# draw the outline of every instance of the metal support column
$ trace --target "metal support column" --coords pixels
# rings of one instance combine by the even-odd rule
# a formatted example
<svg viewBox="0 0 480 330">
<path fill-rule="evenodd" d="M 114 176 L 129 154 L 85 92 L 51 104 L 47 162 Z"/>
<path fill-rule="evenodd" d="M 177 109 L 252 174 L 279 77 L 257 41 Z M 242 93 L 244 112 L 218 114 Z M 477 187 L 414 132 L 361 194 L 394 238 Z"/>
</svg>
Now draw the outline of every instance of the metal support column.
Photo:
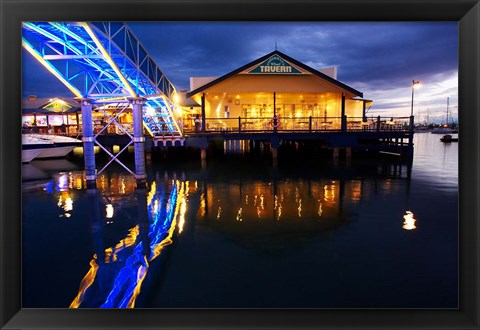
<svg viewBox="0 0 480 330">
<path fill-rule="evenodd" d="M 364 99 L 362 103 L 363 103 L 362 117 L 362 121 L 367 121 L 366 118 L 366 102 Z"/>
<path fill-rule="evenodd" d="M 201 120 L 202 125 L 201 130 L 202 133 L 205 133 L 206 126 L 205 105 L 206 100 L 205 93 L 203 93 L 201 99 L 201 114 L 202 122 Z"/>
<path fill-rule="evenodd" d="M 339 159 L 339 154 L 340 148 L 338 147 L 334 147 L 333 150 L 333 160 L 335 161 Z"/>
<path fill-rule="evenodd" d="M 352 149 L 351 147 L 347 147 L 345 150 L 345 155 L 347 163 L 348 162 L 350 162 L 352 157 Z"/>
<path fill-rule="evenodd" d="M 92 115 L 92 107 L 91 100 L 86 98 L 81 98 L 76 100 L 81 103 L 82 121 L 82 131 L 83 139 L 82 137 L 83 145 L 84 161 L 87 189 L 96 189 L 96 170 L 94 150 L 93 124 Z"/>
<path fill-rule="evenodd" d="M 274 92 L 273 95 L 273 107 L 274 107 L 273 111 L 274 115 L 273 120 L 274 133 L 277 133 L 277 124 L 278 118 L 276 112 L 276 92 Z"/>
<path fill-rule="evenodd" d="M 135 170 L 135 176 L 137 183 L 137 187 L 145 186 L 146 182 L 145 157 L 145 139 L 143 129 L 143 114 L 142 107 L 146 100 L 143 98 L 137 98 L 132 100 L 133 125 L 134 137 L 133 136 L 134 148 Z"/>
<path fill-rule="evenodd" d="M 347 129 L 347 123 L 345 115 L 345 95 L 346 94 L 342 93 L 341 106 L 341 129 L 344 133 Z"/>
<path fill-rule="evenodd" d="M 271 151 L 273 162 L 276 166 L 278 159 L 278 147 L 273 147 L 272 145 L 271 150 Z"/>
</svg>

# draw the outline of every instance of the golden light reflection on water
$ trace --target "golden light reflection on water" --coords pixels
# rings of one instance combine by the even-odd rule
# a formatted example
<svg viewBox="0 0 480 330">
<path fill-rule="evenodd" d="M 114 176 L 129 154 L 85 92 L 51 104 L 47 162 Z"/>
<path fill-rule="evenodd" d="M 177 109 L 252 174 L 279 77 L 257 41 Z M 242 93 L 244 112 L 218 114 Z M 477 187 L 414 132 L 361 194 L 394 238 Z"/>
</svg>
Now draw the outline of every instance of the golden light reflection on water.
<svg viewBox="0 0 480 330">
<path fill-rule="evenodd" d="M 202 193 L 200 197 L 200 206 L 199 210 L 200 214 L 200 217 L 205 217 L 206 213 L 206 206 L 205 193 Z"/>
<path fill-rule="evenodd" d="M 82 280 L 80 284 L 80 288 L 77 295 L 72 302 L 69 307 L 70 308 L 78 308 L 82 302 L 83 302 L 86 290 L 91 286 L 95 279 L 98 268 L 98 266 L 95 260 L 96 260 L 96 255 L 94 255 L 94 257 L 90 262 L 90 268 L 89 270 Z"/>
<path fill-rule="evenodd" d="M 108 263 L 117 261 L 117 257 L 118 255 L 122 250 L 127 248 L 133 245 L 135 242 L 139 233 L 139 227 L 138 225 L 130 229 L 128 235 L 118 243 L 117 244 L 112 250 L 111 246 L 110 248 L 105 249 L 105 263 L 108 264 Z"/>
<path fill-rule="evenodd" d="M 239 221 L 243 221 L 242 217 L 243 215 L 243 208 L 239 208 L 239 211 L 238 209 L 236 220 Z"/>
<path fill-rule="evenodd" d="M 204 188 L 204 193 L 208 198 L 206 203 L 201 195 L 199 214 L 205 218 L 220 219 L 225 222 L 234 220 L 238 222 L 247 221 L 271 220 L 313 219 L 328 215 L 336 214 L 341 206 L 338 200 L 340 196 L 340 181 L 336 180 L 313 182 L 306 180 L 287 180 L 274 182 L 244 182 L 237 184 L 207 184 Z M 358 185 L 347 185 L 342 197 L 351 198 L 352 202 L 361 198 L 361 191 Z"/>
<path fill-rule="evenodd" d="M 223 220 L 236 219 L 240 221 L 251 219 L 253 214 L 255 219 L 282 219 L 322 217 L 338 207 L 340 180 L 327 180 L 313 183 L 306 180 L 286 180 L 277 182 L 261 182 L 243 183 L 243 187 L 231 186 L 220 194 L 215 187 L 204 182 L 197 216 L 204 219 L 211 215 L 213 219 Z M 107 175 L 100 175 L 96 183 L 100 187 L 99 192 L 108 197 L 111 207 L 106 208 L 107 224 L 112 217 L 112 208 L 116 209 L 121 203 L 123 196 L 129 196 L 135 189 L 135 180 L 132 176 L 119 173 L 115 173 Z M 346 182 L 342 197 L 354 203 L 360 201 L 362 197 L 362 180 L 351 180 Z M 59 186 L 81 188 L 85 184 L 83 172 L 72 172 L 67 174 L 63 174 L 58 178 Z M 157 182 L 153 181 L 150 187 L 147 200 L 154 213 L 158 212 L 160 207 L 159 200 L 154 198 L 157 187 Z M 197 191 L 199 184 L 198 180 L 191 183 L 185 181 L 185 198 L 191 190 Z M 73 208 L 74 198 L 68 200 L 63 196 L 59 202 L 67 209 Z M 185 213 L 188 202 L 180 197 L 178 203 L 186 207 L 179 210 Z M 182 218 L 178 218 L 179 226 Z"/>
<path fill-rule="evenodd" d="M 325 184 L 324 187 L 324 200 L 327 205 L 330 205 L 335 204 L 336 195 L 335 193 L 336 187 L 336 183 L 337 182 L 333 181 L 329 184 Z"/>
<path fill-rule="evenodd" d="M 402 228 L 406 230 L 414 230 L 416 229 L 415 222 L 416 224 L 416 219 L 414 218 L 414 214 L 410 211 L 406 211 L 406 214 L 403 216 L 404 220 Z"/>
<path fill-rule="evenodd" d="M 73 200 L 69 191 L 62 191 L 58 199 L 57 206 L 62 209 L 63 209 L 64 212 L 65 213 L 59 216 L 61 217 L 71 218 L 71 214 L 70 211 L 73 211 Z"/>
<path fill-rule="evenodd" d="M 145 256 L 142 258 L 144 259 L 137 272 L 137 284 L 133 291 L 132 297 L 130 298 L 128 304 L 127 302 L 126 308 L 134 308 L 136 299 L 139 294 L 141 290 L 141 286 L 146 276 L 148 269 L 148 261 L 147 261 Z"/>
<path fill-rule="evenodd" d="M 362 194 L 362 182 L 358 180 L 352 180 L 351 183 L 351 190 L 352 196 L 351 200 L 354 202 L 356 202 L 360 201 Z"/>
<path fill-rule="evenodd" d="M 298 201 L 298 209 L 297 207 L 298 213 L 298 217 L 301 218 L 302 216 L 302 201 L 300 198 Z"/>
<path fill-rule="evenodd" d="M 112 204 L 107 204 L 106 207 L 106 217 L 107 219 L 111 219 L 113 217 L 114 213 L 114 208 Z M 106 223 L 110 223 L 112 222 L 108 222 Z"/>
<path fill-rule="evenodd" d="M 75 181 L 75 188 L 79 190 L 83 188 L 83 182 L 84 180 L 80 177 L 78 177 L 74 179 Z"/>
<path fill-rule="evenodd" d="M 73 210 L 73 201 L 71 197 L 69 195 L 65 200 L 64 210 L 66 211 L 70 211 Z"/>
<path fill-rule="evenodd" d="M 185 222 L 185 215 L 187 208 L 187 203 L 186 196 L 182 196 L 181 201 L 181 205 L 179 215 L 179 224 L 178 222 L 179 233 L 182 233 Z"/>
</svg>

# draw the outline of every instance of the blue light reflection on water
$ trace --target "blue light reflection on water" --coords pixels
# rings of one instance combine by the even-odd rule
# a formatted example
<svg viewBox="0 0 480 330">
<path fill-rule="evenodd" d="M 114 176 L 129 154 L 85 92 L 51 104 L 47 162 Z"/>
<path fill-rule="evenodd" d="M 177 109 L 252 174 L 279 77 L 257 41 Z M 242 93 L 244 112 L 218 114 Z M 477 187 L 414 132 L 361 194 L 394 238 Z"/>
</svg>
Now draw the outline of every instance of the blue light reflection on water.
<svg viewBox="0 0 480 330">
<path fill-rule="evenodd" d="M 447 146 L 437 141 L 441 136 L 415 134 L 415 159 L 410 180 L 405 178 L 406 170 L 382 161 L 349 166 L 300 168 L 296 170 L 281 169 L 279 174 L 259 164 L 242 165 L 209 163 L 208 169 L 193 168 L 185 169 L 187 179 L 198 180 L 199 193 L 189 198 L 185 229 L 181 236 L 176 232 L 159 258 L 148 263 L 148 272 L 139 271 L 144 279 L 135 307 L 455 307 L 457 303 L 457 230 L 458 166 L 455 162 L 458 148 L 453 144 Z M 24 269 L 25 307 L 66 307 L 77 293 L 79 284 L 87 271 L 93 250 L 98 254 L 97 262 L 104 259 L 100 254 L 105 247 L 112 247 L 139 223 L 135 205 L 128 205 L 123 213 L 116 201 L 113 224 L 103 227 L 103 238 L 90 241 L 95 235 L 87 231 L 99 225 L 86 223 L 85 200 L 82 190 L 71 190 L 73 207 L 69 220 L 55 216 L 56 212 L 65 213 L 55 204 L 60 191 L 47 182 L 50 192 L 24 192 Z M 117 254 L 117 262 L 99 266 L 95 281 L 86 292 L 82 307 L 126 307 L 139 282 L 138 272 L 145 263 L 145 231 L 139 226 L 135 243 Z M 165 237 L 165 232 L 174 227 L 166 219 L 174 218 L 179 206 L 179 192 L 172 194 L 178 185 L 171 185 L 171 177 L 181 176 L 177 167 L 169 168 L 160 164 L 150 166 L 150 183 L 154 178 L 157 186 L 148 205 L 150 260 L 155 254 L 154 249 Z M 406 211 L 412 211 L 416 221 L 414 230 L 403 229 Z M 45 214 L 37 214 L 35 207 L 42 207 Z M 242 221 L 235 220 L 242 207 Z M 52 258 L 63 263 L 48 263 Z M 39 283 L 36 277 L 47 274 Z M 282 210 L 278 220 L 279 205 Z"/>
<path fill-rule="evenodd" d="M 97 272 L 97 278 L 111 278 L 112 274 L 101 274 L 102 272 L 113 273 L 114 278 L 112 287 L 109 291 L 105 292 L 105 288 L 109 287 L 109 283 L 95 286 L 84 293 L 86 301 L 83 301 L 86 306 L 93 307 L 96 306 L 89 306 L 88 297 L 92 296 L 96 299 L 107 294 L 105 302 L 98 307 L 104 308 L 120 308 L 133 307 L 135 302 L 136 294 L 140 293 L 142 282 L 146 275 L 150 262 L 160 253 L 159 246 L 168 234 L 169 229 L 173 225 L 175 210 L 177 203 L 177 185 L 173 183 L 166 205 L 165 209 L 159 208 L 154 209 L 154 204 L 160 200 L 160 205 L 163 205 L 163 196 L 154 191 L 150 192 L 155 195 L 151 197 L 148 206 L 142 205 L 143 200 L 137 201 L 140 207 L 148 207 L 148 224 L 149 222 L 148 241 L 139 241 L 135 238 L 133 245 L 133 251 L 122 251 L 123 256 L 116 256 L 119 263 L 126 259 L 123 268 L 120 268 L 116 265 L 112 267 L 106 264 L 101 265 Z M 149 244 L 149 249 L 153 254 L 146 257 L 144 245 Z"/>
</svg>

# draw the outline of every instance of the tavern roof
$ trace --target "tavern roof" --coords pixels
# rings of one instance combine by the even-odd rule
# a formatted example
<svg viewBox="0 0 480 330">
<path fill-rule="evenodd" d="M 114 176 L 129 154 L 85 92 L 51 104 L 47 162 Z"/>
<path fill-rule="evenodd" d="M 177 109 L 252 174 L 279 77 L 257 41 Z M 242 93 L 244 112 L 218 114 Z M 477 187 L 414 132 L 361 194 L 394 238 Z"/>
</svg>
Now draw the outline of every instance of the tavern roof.
<svg viewBox="0 0 480 330">
<path fill-rule="evenodd" d="M 277 55 L 281 57 L 285 60 L 327 81 L 360 97 L 363 97 L 363 93 L 333 78 L 310 67 L 300 62 L 277 50 L 274 51 L 263 56 L 237 69 L 218 78 L 187 93 L 187 97 L 189 98 L 202 91 L 244 71 L 249 68 L 253 66 L 261 63 L 267 60 L 274 55 Z"/>
</svg>

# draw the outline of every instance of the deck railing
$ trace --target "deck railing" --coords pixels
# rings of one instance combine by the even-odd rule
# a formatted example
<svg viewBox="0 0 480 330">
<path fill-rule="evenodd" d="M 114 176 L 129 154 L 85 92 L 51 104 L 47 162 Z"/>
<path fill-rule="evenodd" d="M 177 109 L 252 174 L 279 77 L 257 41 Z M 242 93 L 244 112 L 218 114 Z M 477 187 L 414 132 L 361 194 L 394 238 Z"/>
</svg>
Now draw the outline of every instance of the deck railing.
<svg viewBox="0 0 480 330">
<path fill-rule="evenodd" d="M 281 117 L 276 121 L 271 117 L 247 117 L 225 118 L 205 118 L 206 125 L 204 131 L 201 121 L 196 123 L 192 122 L 184 122 L 183 129 L 185 133 L 190 135 L 207 133 L 270 133 L 274 132 L 285 133 L 296 133 L 347 132 L 384 132 L 388 131 L 407 132 L 413 130 L 413 117 L 383 117 L 379 116 L 357 117 L 335 117 L 297 117 L 287 118 Z M 78 136 L 82 135 L 82 124 L 78 125 L 70 125 L 62 132 L 58 126 L 52 134 L 72 136 Z M 123 135 L 124 133 L 116 127 L 111 126 L 102 131 L 101 135 Z M 29 129 L 37 133 L 48 133 L 48 128 Z M 94 125 L 94 134 L 99 132 L 103 126 L 99 125 Z M 127 131 L 131 131 L 131 123 L 124 123 L 123 125 Z"/>
<path fill-rule="evenodd" d="M 368 131 L 372 132 L 383 131 L 410 131 L 413 122 L 412 117 L 349 117 L 345 116 L 342 121 L 342 117 L 314 117 L 310 116 L 306 117 L 279 118 L 275 121 L 273 117 L 247 117 L 225 118 L 205 118 L 205 128 L 204 130 L 201 121 L 194 124 L 185 125 L 184 132 L 188 134 L 215 133 L 237 133 L 286 132 L 309 132 L 313 133 L 324 132 L 351 132 Z"/>
</svg>

